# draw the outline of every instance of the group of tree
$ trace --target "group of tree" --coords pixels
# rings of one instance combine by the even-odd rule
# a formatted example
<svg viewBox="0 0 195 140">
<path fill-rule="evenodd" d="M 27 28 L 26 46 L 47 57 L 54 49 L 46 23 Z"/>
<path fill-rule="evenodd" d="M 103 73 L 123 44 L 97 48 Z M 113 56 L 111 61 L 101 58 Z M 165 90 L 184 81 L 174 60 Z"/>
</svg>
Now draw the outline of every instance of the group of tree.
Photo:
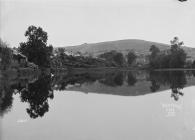
<svg viewBox="0 0 195 140">
<path fill-rule="evenodd" d="M 124 55 L 121 52 L 113 51 L 108 52 L 101 54 L 97 57 L 88 56 L 80 54 L 76 55 L 69 55 L 64 48 L 59 48 L 54 50 L 54 54 L 52 58 L 52 68 L 56 68 L 73 67 L 85 68 L 94 67 L 123 67 L 128 65 L 129 67 L 135 61 L 136 57 L 135 53 L 132 51 L 130 51 L 127 55 L 125 59 Z"/>
<path fill-rule="evenodd" d="M 18 52 L 26 56 L 27 57 L 29 62 L 32 62 L 37 65 L 41 68 L 49 68 L 51 65 L 51 59 L 53 51 L 53 49 L 52 45 L 47 45 L 47 38 L 48 40 L 47 32 L 44 31 L 41 27 L 29 26 L 26 32 L 25 33 L 26 38 L 27 36 L 27 41 L 25 42 L 20 43 L 20 44 L 17 50 L 18 50 Z M 0 69 L 4 69 L 5 70 L 9 68 L 11 64 L 13 57 L 13 49 L 9 48 L 7 44 L 0 39 Z"/>
<path fill-rule="evenodd" d="M 124 67 L 131 67 L 135 61 L 137 57 L 137 56 L 134 51 L 129 51 L 127 55 L 125 56 L 124 57 L 123 53 L 115 51 L 116 50 L 111 50 L 113 51 L 103 53 L 102 55 L 101 53 L 98 57 L 103 59 L 111 64 L 113 65 L 111 66 Z"/>
<path fill-rule="evenodd" d="M 77 55 L 69 54 L 68 53 L 64 48 L 57 48 L 59 49 L 55 49 L 54 52 L 52 59 L 51 64 L 52 69 L 69 68 L 82 68 L 99 67 L 103 67 L 111 65 L 107 62 L 101 59 L 92 57 L 90 56 Z"/>
<path fill-rule="evenodd" d="M 179 42 L 179 40 L 176 36 L 171 42 L 171 44 L 170 49 L 166 50 L 160 51 L 160 49 L 154 45 L 151 46 L 150 49 L 151 54 L 149 56 L 149 62 L 150 68 L 154 69 L 163 68 L 184 68 L 185 66 L 187 55 L 183 49 L 182 47 L 183 43 L 184 42 Z"/>
<path fill-rule="evenodd" d="M 9 48 L 7 44 L 0 39 L 0 70 L 4 69 L 2 70 L 4 70 L 9 68 L 11 64 L 12 56 L 12 52 L 11 48 Z"/>
<path fill-rule="evenodd" d="M 111 63 L 113 67 L 114 66 L 123 66 L 124 64 L 125 59 L 124 58 L 123 54 L 114 50 L 113 51 L 107 52 L 99 55 L 99 58 L 101 58 Z"/>
</svg>

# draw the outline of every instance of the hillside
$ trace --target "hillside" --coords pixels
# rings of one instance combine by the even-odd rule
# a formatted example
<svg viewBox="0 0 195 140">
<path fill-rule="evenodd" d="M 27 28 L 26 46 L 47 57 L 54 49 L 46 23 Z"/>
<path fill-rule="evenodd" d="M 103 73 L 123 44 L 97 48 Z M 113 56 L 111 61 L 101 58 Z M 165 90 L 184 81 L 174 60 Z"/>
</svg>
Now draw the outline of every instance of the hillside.
<svg viewBox="0 0 195 140">
<path fill-rule="evenodd" d="M 63 47 L 69 52 L 75 53 L 80 52 L 85 55 L 89 55 L 96 56 L 105 52 L 112 51 L 110 50 L 114 50 L 124 53 L 122 54 L 126 54 L 129 50 L 134 50 L 136 53 L 141 54 L 147 54 L 149 53 L 149 49 L 151 45 L 155 45 L 161 49 L 159 50 L 164 50 L 169 48 L 169 45 L 160 43 L 147 41 L 143 40 L 133 39 L 130 39 L 126 40 L 121 40 L 104 42 L 94 43 L 89 43 L 91 44 L 86 43 L 81 45 L 73 46 L 71 46 Z M 195 48 L 184 47 L 184 50 L 187 52 L 188 56 L 194 57 L 192 58 L 195 59 Z"/>
</svg>

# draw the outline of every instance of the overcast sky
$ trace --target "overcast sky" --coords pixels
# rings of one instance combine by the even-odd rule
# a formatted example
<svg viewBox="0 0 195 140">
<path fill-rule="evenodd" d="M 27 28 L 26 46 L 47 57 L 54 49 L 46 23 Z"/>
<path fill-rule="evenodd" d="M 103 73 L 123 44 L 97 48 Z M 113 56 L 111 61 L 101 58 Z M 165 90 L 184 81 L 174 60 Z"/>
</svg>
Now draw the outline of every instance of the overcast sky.
<svg viewBox="0 0 195 140">
<path fill-rule="evenodd" d="M 186 46 L 195 47 L 195 0 L 189 0 L 186 2 L 179 2 L 176 0 L 0 0 L 0 34 L 1 38 L 12 46 L 18 46 L 20 42 L 25 41 L 24 33 L 30 24 L 42 27 L 48 34 L 48 43 L 54 46 L 63 46 L 76 45 L 84 43 L 100 42 L 112 40 L 131 39 L 141 39 L 169 44 L 169 42 L 174 36 L 178 36 L 184 42 Z"/>
</svg>

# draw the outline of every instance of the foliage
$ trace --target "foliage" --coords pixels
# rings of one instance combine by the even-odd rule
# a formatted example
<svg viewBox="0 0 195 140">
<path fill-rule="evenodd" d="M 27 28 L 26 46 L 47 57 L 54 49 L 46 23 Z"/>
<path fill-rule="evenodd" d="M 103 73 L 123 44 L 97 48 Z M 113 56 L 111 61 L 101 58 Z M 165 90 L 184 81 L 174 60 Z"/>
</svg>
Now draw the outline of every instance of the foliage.
<svg viewBox="0 0 195 140">
<path fill-rule="evenodd" d="M 78 68 L 82 68 L 99 67 L 103 67 L 110 66 L 113 65 L 108 62 L 100 58 L 95 58 L 88 56 L 82 56 L 81 54 L 77 55 L 72 55 L 68 54 L 68 52 L 62 48 L 59 48 L 54 51 L 54 55 L 52 59 L 52 67 L 53 69 L 60 68 L 72 67 L 75 68 L 75 67 Z"/>
<path fill-rule="evenodd" d="M 191 60 L 187 60 L 185 64 L 185 68 L 193 68 L 193 61 Z"/>
<path fill-rule="evenodd" d="M 0 69 L 4 69 L 4 70 L 9 68 L 11 64 L 12 56 L 12 50 L 9 48 L 7 44 L 0 39 Z"/>
<path fill-rule="evenodd" d="M 136 59 L 137 57 L 135 53 L 136 52 L 130 51 L 129 51 L 126 57 L 127 57 L 127 62 L 128 66 L 131 66 Z"/>
<path fill-rule="evenodd" d="M 26 32 L 25 31 L 25 35 L 27 38 L 27 42 L 24 42 L 20 43 L 19 50 L 19 51 L 27 57 L 29 61 L 34 63 L 41 67 L 50 67 L 50 63 L 51 61 L 50 59 L 52 54 L 53 48 L 51 45 L 47 46 L 47 41 L 48 37 L 47 34 L 41 27 L 29 26 Z"/>
<path fill-rule="evenodd" d="M 150 47 L 150 51 L 151 53 L 149 57 L 149 62 L 151 67 L 154 68 L 158 66 L 156 66 L 158 63 L 158 56 L 160 52 L 159 48 L 158 48 L 154 45 L 153 45 Z"/>
<path fill-rule="evenodd" d="M 149 57 L 149 63 L 151 68 L 184 68 L 186 60 L 187 55 L 186 55 L 185 51 L 181 48 L 183 44 L 183 42 L 179 42 L 179 40 L 176 36 L 171 42 L 171 45 L 170 49 L 162 51 L 160 51 L 155 45 L 151 46 L 150 51 L 151 53 Z"/>
<path fill-rule="evenodd" d="M 109 62 L 114 66 L 124 66 L 125 62 L 125 60 L 123 54 L 114 50 L 113 51 L 107 52 L 100 55 L 99 54 L 99 58 L 102 58 Z"/>
</svg>

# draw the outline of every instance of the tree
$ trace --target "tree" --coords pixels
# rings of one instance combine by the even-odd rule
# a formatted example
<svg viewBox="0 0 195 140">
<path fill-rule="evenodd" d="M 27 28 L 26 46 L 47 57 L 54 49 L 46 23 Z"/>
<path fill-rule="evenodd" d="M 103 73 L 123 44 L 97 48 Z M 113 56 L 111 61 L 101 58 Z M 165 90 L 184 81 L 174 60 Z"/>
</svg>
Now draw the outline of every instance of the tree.
<svg viewBox="0 0 195 140">
<path fill-rule="evenodd" d="M 125 62 L 125 60 L 123 54 L 120 52 L 118 52 L 114 50 L 112 50 L 112 51 L 104 53 L 99 55 L 99 58 L 103 58 L 104 59 L 108 62 L 114 65 L 115 66 L 124 66 Z"/>
<path fill-rule="evenodd" d="M 116 62 L 117 65 L 120 66 L 124 66 L 125 59 L 124 58 L 123 54 L 119 52 L 118 52 L 114 55 L 113 59 L 115 63 Z"/>
<path fill-rule="evenodd" d="M 24 42 L 20 43 L 19 50 L 21 53 L 27 56 L 29 61 L 34 63 L 41 67 L 50 67 L 51 57 L 53 49 L 53 47 L 51 45 L 47 46 L 47 38 L 48 40 L 47 32 L 43 31 L 44 30 L 40 27 L 36 27 L 32 25 L 31 27 L 30 25 L 25 33 L 26 38 L 27 36 L 27 42 Z"/>
<path fill-rule="evenodd" d="M 150 67 L 154 68 L 158 68 L 159 62 L 158 56 L 160 52 L 160 49 L 154 45 L 153 44 L 150 48 L 151 55 L 150 53 L 149 58 L 149 63 Z"/>
<path fill-rule="evenodd" d="M 135 53 L 136 52 L 130 51 L 129 52 L 126 57 L 127 57 L 127 62 L 130 67 L 134 61 L 135 61 L 137 57 Z"/>
<path fill-rule="evenodd" d="M 172 68 L 184 68 L 184 67 L 186 60 L 187 55 L 183 49 L 181 48 L 184 43 L 183 42 L 179 42 L 179 38 L 178 37 L 174 37 L 174 38 L 171 42 L 170 57 L 169 67 Z"/>
<path fill-rule="evenodd" d="M 160 49 L 154 45 L 153 44 L 150 48 L 151 56 L 152 57 L 158 56 L 157 55 L 160 51 Z"/>
</svg>

